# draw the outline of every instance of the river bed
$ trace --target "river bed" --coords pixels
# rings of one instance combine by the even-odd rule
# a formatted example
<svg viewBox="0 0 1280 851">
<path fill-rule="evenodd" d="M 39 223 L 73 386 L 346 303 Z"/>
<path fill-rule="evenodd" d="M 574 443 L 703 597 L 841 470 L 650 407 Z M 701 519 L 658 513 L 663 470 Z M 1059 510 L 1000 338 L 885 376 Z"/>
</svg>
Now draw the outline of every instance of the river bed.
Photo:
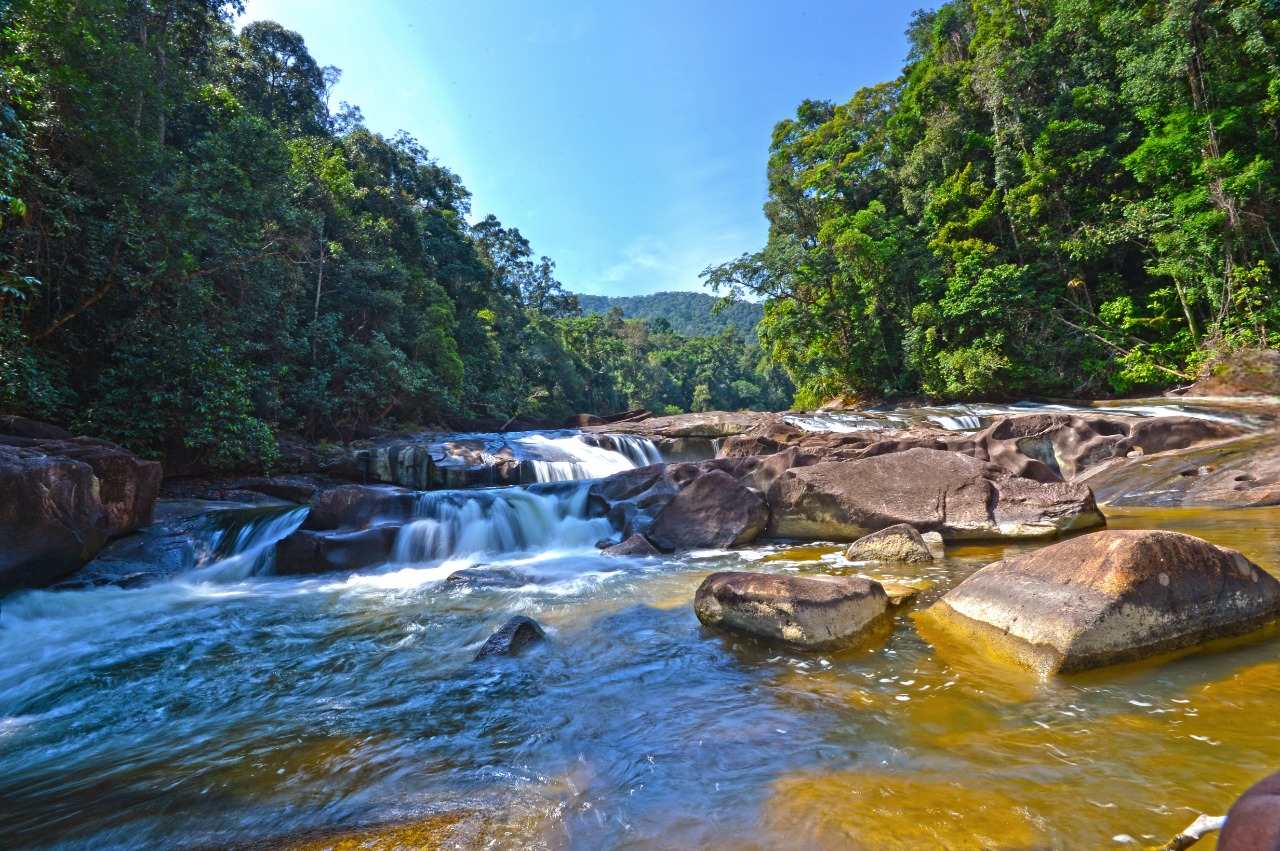
<svg viewBox="0 0 1280 851">
<path fill-rule="evenodd" d="M 479 557 L 391 567 L 359 575 L 300 579 L 196 571 L 148 588 L 25 592 L 4 600 L 0 629 L 0 845 L 6 848 L 329 848 L 341 837 L 364 847 L 621 848 L 1124 848 L 1117 835 L 1151 845 L 1168 839 L 1202 812 L 1221 814 L 1242 789 L 1280 764 L 1280 716 L 1272 710 L 1280 679 L 1280 636 L 1268 633 L 1148 663 L 1047 680 L 989 663 L 900 617 L 891 636 L 860 649 L 821 657 L 771 651 L 700 628 L 690 603 L 698 583 L 714 569 L 857 572 L 834 546 L 771 546 L 661 560 L 604 559 L 580 535 L 577 547 L 547 547 L 483 560 L 527 577 L 520 589 L 466 589 L 441 580 Z M 1238 549 L 1273 572 L 1280 566 L 1280 508 L 1233 511 L 1122 509 L 1107 512 L 1113 528 L 1172 528 Z M 997 557 L 1029 547 L 967 545 L 932 565 L 883 575 L 925 588 L 918 608 Z M 549 644 L 520 658 L 473 664 L 479 643 L 514 613 L 532 616 L 549 628 Z"/>
</svg>

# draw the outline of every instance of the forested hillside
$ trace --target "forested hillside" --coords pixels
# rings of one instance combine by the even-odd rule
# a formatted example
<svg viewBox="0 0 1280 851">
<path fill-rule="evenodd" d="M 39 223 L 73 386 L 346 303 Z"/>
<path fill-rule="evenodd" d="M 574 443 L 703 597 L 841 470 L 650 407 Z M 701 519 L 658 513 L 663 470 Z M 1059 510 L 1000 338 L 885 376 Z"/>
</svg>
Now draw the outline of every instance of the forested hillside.
<svg viewBox="0 0 1280 851">
<path fill-rule="evenodd" d="M 952 0 L 933 12 L 918 12 L 909 30 L 910 53 L 900 78 L 860 90 L 845 104 L 809 101 L 775 128 L 768 166 L 770 236 L 764 249 L 706 273 L 719 290 L 769 298 L 761 333 L 767 350 L 799 384 L 798 404 L 812 404 L 842 392 L 895 395 L 920 392 L 946 398 L 1033 394 L 1084 395 L 1152 389 L 1183 381 L 1217 352 L 1280 343 L 1280 301 L 1276 296 L 1280 258 L 1280 29 L 1278 0 L 1147 0 L 1143 2 Z"/>
<path fill-rule="evenodd" d="M 636 296 L 617 297 L 586 295 L 577 295 L 581 308 L 586 314 L 607 313 L 616 306 L 625 319 L 665 320 L 676 333 L 687 336 L 715 336 L 730 328 L 736 329 L 748 342 L 757 342 L 756 326 L 763 317 L 763 305 L 754 302 L 740 301 L 724 305 L 718 312 L 715 308 L 721 300 L 704 293 L 681 291 L 672 291 Z"/>
<path fill-rule="evenodd" d="M 0 409 L 52 420 L 157 457 L 179 450 L 215 466 L 271 461 L 281 429 L 310 440 L 349 438 L 376 426 L 452 424 L 478 415 L 560 417 L 578 411 L 786 405 L 791 387 L 780 371 L 760 367 L 760 352 L 732 336 L 693 340 L 614 317 L 581 317 L 576 299 L 558 284 L 551 259 L 537 257 L 519 231 L 488 216 L 469 226 L 469 195 L 459 178 L 406 134 L 387 136 L 367 127 L 357 107 L 328 102 L 340 71 L 316 63 L 300 35 L 267 21 L 232 28 L 240 3 L 221 0 L 20 0 L 3 6 L 0 72 Z"/>
</svg>

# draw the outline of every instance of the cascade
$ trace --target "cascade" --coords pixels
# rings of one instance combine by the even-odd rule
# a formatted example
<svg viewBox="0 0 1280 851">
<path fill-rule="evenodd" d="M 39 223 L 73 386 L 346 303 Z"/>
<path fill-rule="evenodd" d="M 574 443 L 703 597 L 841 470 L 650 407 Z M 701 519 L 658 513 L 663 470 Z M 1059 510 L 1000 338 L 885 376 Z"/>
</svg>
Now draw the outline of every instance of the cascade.
<svg viewBox="0 0 1280 851">
<path fill-rule="evenodd" d="M 416 519 L 401 529 L 395 543 L 393 562 L 416 563 L 450 560 L 474 561 L 509 554 L 555 551 L 564 552 L 593 550 L 595 542 L 613 534 L 613 527 L 607 518 L 588 517 L 588 485 L 579 484 L 568 487 L 429 492 L 419 495 L 415 510 Z"/>
<path fill-rule="evenodd" d="M 530 458 L 522 462 L 530 466 L 537 482 L 560 482 L 600 478 L 639 467 L 662 462 L 661 454 L 649 439 L 632 435 L 602 435 L 590 442 L 580 435 L 551 436 L 534 433 L 511 440 Z"/>
<path fill-rule="evenodd" d="M 269 574 L 274 570 L 275 544 L 299 528 L 309 512 L 309 507 L 291 507 L 246 512 L 232 512 L 228 522 L 210 533 L 202 550 L 205 554 L 199 561 L 194 571 L 184 576 L 203 582 L 235 582 L 254 576 Z"/>
</svg>

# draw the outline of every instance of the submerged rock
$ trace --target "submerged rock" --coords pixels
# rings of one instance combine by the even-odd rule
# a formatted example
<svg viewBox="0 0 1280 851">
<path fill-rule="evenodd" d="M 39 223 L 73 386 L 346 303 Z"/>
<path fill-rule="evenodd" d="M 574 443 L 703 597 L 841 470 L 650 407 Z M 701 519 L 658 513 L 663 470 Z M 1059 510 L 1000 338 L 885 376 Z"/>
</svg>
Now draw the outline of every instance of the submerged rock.
<svg viewBox="0 0 1280 851">
<path fill-rule="evenodd" d="M 669 550 L 700 547 L 734 547 L 751 541 L 768 525 L 769 507 L 759 495 L 738 482 L 734 477 L 718 470 L 712 470 L 696 478 L 674 496 L 660 511 L 647 531 L 647 537 L 659 548 Z"/>
<path fill-rule="evenodd" d="M 985 645 L 1018 664 L 1044 672 L 1068 673 L 1139 659 L 1256 629 L 1280 616 L 1280 582 L 1239 553 L 1186 535 L 1161 531 L 1101 531 L 998 562 L 974 573 L 928 610 L 928 617 L 943 628 Z"/>
<path fill-rule="evenodd" d="M 705 626 L 750 635 L 802 651 L 828 651 L 852 646 L 865 638 L 888 620 L 889 601 L 884 589 L 875 581 L 859 577 L 805 577 L 739 572 L 719 572 L 711 575 L 700 585 L 695 597 L 695 613 Z"/>
<path fill-rule="evenodd" d="M 484 566 L 479 566 L 457 570 L 446 578 L 446 582 L 459 586 L 482 588 L 518 588 L 526 584 L 525 578 L 511 570 Z"/>
<path fill-rule="evenodd" d="M 851 461 L 826 462 L 789 470 L 770 487 L 767 498 L 773 513 L 769 533 L 772 537 L 853 541 L 869 533 L 904 522 L 919 530 L 939 532 L 947 539 L 1051 538 L 1063 532 L 1106 525 L 1088 487 L 1068 482 L 1039 482 L 1012 474 L 1003 467 L 959 454 L 927 449 L 912 450 Z"/>
<path fill-rule="evenodd" d="M 934 557 L 929 547 L 918 531 L 908 524 L 897 524 L 860 538 L 848 547 L 845 553 L 846 558 L 853 561 L 880 561 L 914 563 L 925 563 L 934 561 Z"/>
<path fill-rule="evenodd" d="M 498 656 L 515 656 L 529 645 L 545 640 L 545 632 L 537 621 L 524 616 L 514 616 L 488 638 L 476 655 L 475 661 Z"/>
<path fill-rule="evenodd" d="M 602 550 L 602 555 L 613 557 L 636 557 L 640 558 L 653 557 L 660 557 L 662 554 L 647 537 L 640 534 L 635 534 L 621 542 L 607 547 Z"/>
</svg>

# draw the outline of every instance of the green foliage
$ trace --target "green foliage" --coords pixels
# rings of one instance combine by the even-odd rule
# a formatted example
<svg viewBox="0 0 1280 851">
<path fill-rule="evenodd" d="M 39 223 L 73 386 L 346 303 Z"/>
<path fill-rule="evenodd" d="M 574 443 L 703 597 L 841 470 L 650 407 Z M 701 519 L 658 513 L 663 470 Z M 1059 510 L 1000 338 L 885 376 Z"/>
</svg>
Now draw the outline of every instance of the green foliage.
<svg viewBox="0 0 1280 851">
<path fill-rule="evenodd" d="M 614 306 L 620 309 L 624 318 L 666 322 L 671 330 L 686 336 L 712 336 L 721 334 L 726 328 L 734 328 L 749 342 L 756 342 L 758 338 L 756 328 L 763 316 L 763 305 L 745 301 L 721 304 L 719 299 L 705 293 L 676 291 L 636 296 L 612 297 L 608 296 L 580 295 L 576 296 L 582 310 L 587 314 L 608 313 Z"/>
<path fill-rule="evenodd" d="M 1192 374 L 1216 351 L 1277 345 L 1280 171 L 1280 26 L 1273 3 L 1257 0 L 1142 2 L 1051 0 L 1034 4 L 953 0 L 935 11 L 917 13 L 907 34 L 912 46 L 901 79 L 860 91 L 844 105 L 807 101 L 775 129 L 768 167 L 770 236 L 765 249 L 705 272 L 714 289 L 768 299 L 760 334 L 771 356 L 797 382 L 797 404 L 812 405 L 837 395 L 924 393 L 943 398 L 1124 392 L 1168 384 Z"/>
</svg>

